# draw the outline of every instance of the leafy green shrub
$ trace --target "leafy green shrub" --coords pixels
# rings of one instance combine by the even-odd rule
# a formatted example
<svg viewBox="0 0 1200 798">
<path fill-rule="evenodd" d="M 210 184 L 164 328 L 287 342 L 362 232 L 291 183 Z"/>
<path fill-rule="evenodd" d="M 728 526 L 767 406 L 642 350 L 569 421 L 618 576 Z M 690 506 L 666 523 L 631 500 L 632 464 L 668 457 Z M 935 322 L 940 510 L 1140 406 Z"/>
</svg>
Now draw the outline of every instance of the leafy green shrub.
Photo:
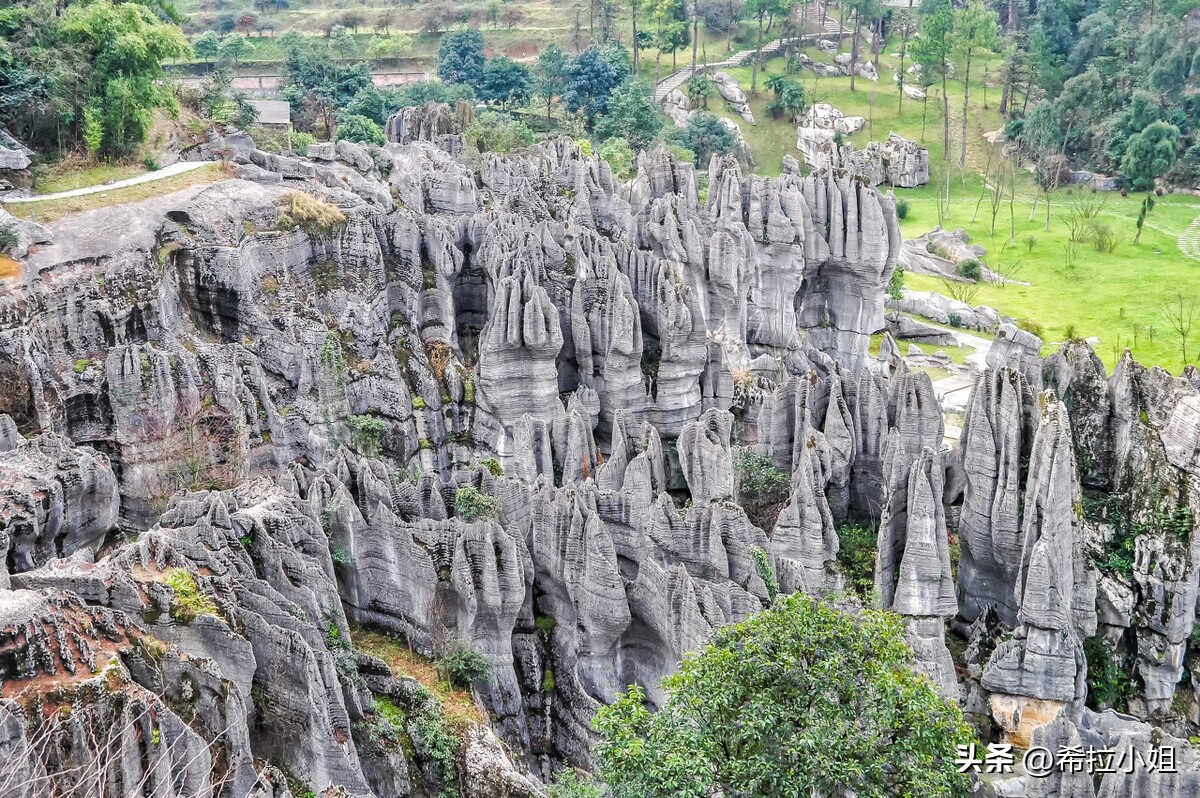
<svg viewBox="0 0 1200 798">
<path fill-rule="evenodd" d="M 1128 700 L 1134 693 L 1133 683 L 1129 676 L 1121 669 L 1108 648 L 1100 638 L 1091 638 L 1084 641 L 1084 651 L 1087 662 L 1087 679 L 1089 686 L 1089 691 L 1087 704 L 1094 709 L 1114 708 L 1121 712 L 1125 710 Z"/>
<path fill-rule="evenodd" d="M 902 198 L 896 200 L 896 212 L 898 219 L 902 220 L 906 219 L 910 208 L 909 200 Z"/>
<path fill-rule="evenodd" d="M 779 586 L 771 567 L 768 553 L 761 547 L 756 545 L 750 547 L 750 552 L 756 563 L 758 572 L 766 588 L 769 600 L 773 603 L 779 592 Z"/>
<path fill-rule="evenodd" d="M 352 563 L 352 556 L 349 550 L 345 547 L 336 547 L 331 553 L 331 558 L 335 565 L 347 566 Z"/>
<path fill-rule="evenodd" d="M 460 794 L 458 783 L 457 765 L 459 741 L 450 728 L 439 706 L 433 701 L 427 701 L 419 713 L 410 721 L 410 728 L 415 732 L 414 739 L 424 754 L 434 765 L 434 769 L 442 781 L 442 787 L 438 798 L 457 798 Z"/>
<path fill-rule="evenodd" d="M 568 767 L 554 772 L 553 783 L 548 787 L 547 798 L 602 798 L 604 792 L 602 786 L 589 778 L 581 777 Z"/>
<path fill-rule="evenodd" d="M 411 400 L 411 405 L 414 410 L 426 409 L 427 405 L 425 399 L 419 395 L 414 395 Z"/>
<path fill-rule="evenodd" d="M 948 316 L 948 325 L 954 328 L 961 328 L 963 325 L 963 321 L 961 315 L 956 313 L 950 313 Z"/>
<path fill-rule="evenodd" d="M 467 523 L 487 518 L 494 518 L 498 515 L 499 503 L 495 496 L 483 493 L 471 485 L 465 485 L 456 490 L 454 503 L 455 515 Z"/>
<path fill-rule="evenodd" d="M 532 145 L 534 141 L 533 132 L 527 125 L 506 115 L 492 111 L 483 111 L 464 131 L 464 137 L 470 145 L 482 152 L 504 153 Z"/>
<path fill-rule="evenodd" d="M 464 643 L 459 642 L 451 646 L 437 661 L 437 670 L 442 677 L 456 687 L 468 689 L 476 682 L 489 680 L 492 676 L 493 668 L 491 661 L 475 649 Z"/>
<path fill-rule="evenodd" d="M 896 267 L 892 273 L 887 288 L 887 293 L 889 297 L 897 301 L 902 299 L 902 294 L 904 282 L 904 269 Z"/>
<path fill-rule="evenodd" d="M 594 751 L 600 772 L 615 795 L 636 795 L 640 798 L 675 798 L 686 780 L 688 795 L 745 795 L 766 798 L 829 793 L 831 785 L 846 785 L 848 777 L 859 796 L 953 796 L 969 794 L 970 777 L 957 771 L 953 756 L 956 746 L 976 740 L 956 703 L 943 700 L 928 680 L 914 672 L 901 617 L 876 610 L 846 611 L 795 593 L 745 621 L 714 630 L 710 644 L 685 658 L 677 672 L 662 681 L 665 697 L 656 713 L 644 706 L 645 691 L 637 685 L 595 715 L 592 726 L 601 737 Z M 802 756 L 778 756 L 780 751 L 805 752 Z"/>
<path fill-rule="evenodd" d="M 633 173 L 636 154 L 626 139 L 619 137 L 615 137 L 605 140 L 600 146 L 599 153 L 601 158 L 608 163 L 614 174 L 619 179 L 628 179 Z"/>
<path fill-rule="evenodd" d="M 358 114 L 345 114 L 338 119 L 336 133 L 338 138 L 353 142 L 376 144 L 381 146 L 387 143 L 383 128 L 373 120 Z"/>
<path fill-rule="evenodd" d="M 877 534 L 869 524 L 855 521 L 847 521 L 838 528 L 839 548 L 837 560 L 851 587 L 862 596 L 867 596 L 874 590 L 874 575 L 877 553 Z"/>
<path fill-rule="evenodd" d="M 781 506 L 790 493 L 791 483 L 789 475 L 775 467 L 766 456 L 747 449 L 740 449 L 734 457 L 734 466 L 737 501 L 746 511 L 752 522 L 758 527 L 768 531 L 772 528 Z"/>
<path fill-rule="evenodd" d="M 1021 329 L 1026 331 L 1040 338 L 1045 338 L 1044 330 L 1041 324 L 1035 320 L 1031 319 L 1022 319 L 1016 321 L 1017 326 Z"/>
<path fill-rule="evenodd" d="M 980 261 L 972 258 L 963 261 L 959 263 L 956 270 L 958 275 L 967 279 L 978 281 L 982 275 L 982 267 Z"/>
<path fill-rule="evenodd" d="M 366 457 L 376 457 L 381 450 L 382 433 L 386 430 L 387 424 L 385 420 L 371 415 L 356 415 L 347 417 L 345 421 L 351 432 L 351 444 L 358 453 Z"/>
<path fill-rule="evenodd" d="M 158 161 L 151 156 L 146 156 L 142 161 L 143 167 L 148 171 L 157 171 L 162 168 Z"/>
<path fill-rule="evenodd" d="M 12 226 L 0 226 L 0 252 L 9 252 L 19 244 L 19 235 L 17 229 Z"/>
<path fill-rule="evenodd" d="M 479 464 L 488 470 L 493 476 L 497 476 L 501 475 L 503 470 L 501 464 L 497 458 L 486 458 L 480 460 Z"/>
<path fill-rule="evenodd" d="M 300 155 L 306 155 L 309 146 L 316 143 L 316 137 L 311 133 L 299 131 L 290 131 L 288 134 L 288 143 L 293 152 Z"/>
<path fill-rule="evenodd" d="M 82 358 L 75 360 L 73 369 L 75 374 L 79 375 L 87 370 L 91 363 L 90 359 Z"/>
<path fill-rule="evenodd" d="M 170 612 L 172 618 L 182 623 L 189 623 L 201 614 L 218 615 L 218 608 L 212 599 L 201 591 L 194 577 L 187 571 L 181 568 L 175 568 L 168 572 L 164 581 L 175 593 Z"/>
</svg>

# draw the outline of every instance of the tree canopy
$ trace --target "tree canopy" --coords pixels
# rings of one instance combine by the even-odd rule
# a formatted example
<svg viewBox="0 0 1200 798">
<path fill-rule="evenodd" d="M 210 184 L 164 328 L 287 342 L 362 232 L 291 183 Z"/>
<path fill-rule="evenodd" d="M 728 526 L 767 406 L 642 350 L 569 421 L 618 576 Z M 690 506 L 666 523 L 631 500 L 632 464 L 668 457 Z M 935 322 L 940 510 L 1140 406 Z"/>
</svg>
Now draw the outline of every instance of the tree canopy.
<svg viewBox="0 0 1200 798">
<path fill-rule="evenodd" d="M 849 789 L 861 798 L 945 798 L 969 795 L 969 779 L 954 766 L 955 746 L 975 740 L 959 709 L 938 696 L 929 682 L 911 669 L 912 654 L 905 643 L 902 618 L 874 610 L 847 611 L 799 594 L 779 599 L 771 609 L 716 631 L 711 644 L 684 659 L 678 672 L 664 680 L 665 700 L 657 713 L 645 707 L 645 690 L 635 686 L 595 716 L 594 726 L 601 736 L 596 752 L 602 775 L 618 798 L 702 798 L 716 794 L 765 798 L 844 794 Z"/>
<path fill-rule="evenodd" d="M 482 86 L 487 59 L 484 50 L 483 35 L 477 30 L 464 30 L 447 33 L 443 36 L 439 46 L 437 71 L 440 78 L 447 83 L 463 83 L 469 85 L 478 91 Z"/>
<path fill-rule="evenodd" d="M 639 80 L 629 80 L 613 91 L 608 101 L 606 114 L 596 123 L 596 134 L 600 139 L 622 138 L 635 150 L 648 148 L 662 129 L 663 122 L 658 108 L 651 97 L 649 88 Z"/>
</svg>

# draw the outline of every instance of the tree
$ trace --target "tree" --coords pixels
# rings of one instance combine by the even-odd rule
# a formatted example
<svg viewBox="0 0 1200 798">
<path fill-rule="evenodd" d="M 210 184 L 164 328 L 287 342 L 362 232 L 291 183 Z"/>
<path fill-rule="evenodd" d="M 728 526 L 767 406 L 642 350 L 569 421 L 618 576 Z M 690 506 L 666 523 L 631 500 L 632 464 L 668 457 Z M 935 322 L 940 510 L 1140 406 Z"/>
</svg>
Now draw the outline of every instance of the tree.
<svg viewBox="0 0 1200 798">
<path fill-rule="evenodd" d="M 592 724 L 601 736 L 595 753 L 601 773 L 617 796 L 700 798 L 716 794 L 762 798 L 854 794 L 862 798 L 913 796 L 948 798 L 969 795 L 971 781 L 954 766 L 955 746 L 975 739 L 957 706 L 940 698 L 929 681 L 914 672 L 901 617 L 881 611 L 842 609 L 799 594 L 778 598 L 772 608 L 714 632 L 711 644 L 684 659 L 678 672 L 662 681 L 666 699 L 656 714 L 644 707 L 644 690 L 634 685 L 611 706 L 601 708 Z"/>
<path fill-rule="evenodd" d="M 860 28 L 865 22 L 870 28 L 882 16 L 883 10 L 879 0 L 845 0 L 845 4 L 854 14 L 854 28 L 852 40 L 850 72 L 850 91 L 855 91 L 855 80 L 857 67 L 859 59 Z"/>
<path fill-rule="evenodd" d="M 897 70 L 898 110 L 902 111 L 905 93 L 904 89 L 906 78 L 905 64 L 909 39 L 916 27 L 912 9 L 899 9 L 893 12 L 892 25 L 899 30 L 901 35 L 901 47 L 899 57 L 899 69 Z"/>
<path fill-rule="evenodd" d="M 337 125 L 337 138 L 349 141 L 375 144 L 381 146 L 386 143 L 386 137 L 382 127 L 372 119 L 358 114 L 346 114 L 339 117 Z"/>
<path fill-rule="evenodd" d="M 764 24 L 768 17 L 774 18 L 777 14 L 786 13 L 790 6 L 789 0 L 747 0 L 745 7 L 748 14 L 756 20 L 758 29 L 756 51 L 752 69 L 752 75 L 751 94 L 757 94 L 757 80 L 758 72 L 761 62 L 761 54 L 765 31 Z"/>
<path fill-rule="evenodd" d="M 639 49 L 640 43 L 638 27 L 638 13 L 640 9 L 642 0 L 629 0 L 629 4 L 631 15 L 631 19 L 632 33 L 631 37 L 632 53 L 632 65 L 635 72 L 639 69 Z"/>
<path fill-rule="evenodd" d="M 162 77 L 162 61 L 189 55 L 192 49 L 178 27 L 161 21 L 149 8 L 131 3 L 116 6 L 107 0 L 98 0 L 86 5 L 71 5 L 66 11 L 62 29 L 64 44 L 76 49 L 74 53 L 87 66 L 85 91 L 79 95 L 76 113 L 80 118 L 86 105 L 102 116 L 103 140 L 100 153 L 107 156 L 123 156 L 129 154 L 144 140 L 152 122 L 151 109 L 168 101 L 165 89 L 156 82 Z"/>
<path fill-rule="evenodd" d="M 912 48 L 914 59 L 919 65 L 925 80 L 940 80 L 942 88 L 944 160 L 949 160 L 949 127 L 947 81 L 950 65 L 954 19 L 949 0 L 926 0 L 921 9 L 923 17 L 920 36 L 913 43 Z"/>
<path fill-rule="evenodd" d="M 565 70 L 567 63 L 567 58 L 559 46 L 551 43 L 539 54 L 534 71 L 534 80 L 533 91 L 536 96 L 545 100 L 546 104 L 546 120 L 550 122 L 555 98 L 559 97 L 565 90 Z"/>
<path fill-rule="evenodd" d="M 513 149 L 530 146 L 533 142 L 533 133 L 524 123 L 514 121 L 506 115 L 493 111 L 485 111 L 480 113 L 464 132 L 467 142 L 482 152 L 506 153 Z"/>
<path fill-rule="evenodd" d="M 358 28 L 365 23 L 365 17 L 360 13 L 352 11 L 347 11 L 339 15 L 338 20 L 340 25 L 351 30 L 356 36 L 358 33 Z"/>
<path fill-rule="evenodd" d="M 971 70 L 973 57 L 981 51 L 991 51 L 999 42 L 999 31 L 995 16 L 980 0 L 971 0 L 968 4 L 954 14 L 954 25 L 953 40 L 956 52 L 964 61 L 963 89 L 964 93 L 962 127 L 962 144 L 960 158 L 960 168 L 964 168 L 967 152 L 970 82 Z"/>
<path fill-rule="evenodd" d="M 204 61 L 207 72 L 213 61 L 217 59 L 220 49 L 220 40 L 216 33 L 212 31 L 206 31 L 206 32 L 194 38 L 192 42 L 193 53 Z"/>
<path fill-rule="evenodd" d="M 445 34 L 442 38 L 438 53 L 438 76 L 447 83 L 464 83 L 471 86 L 477 91 L 481 88 L 487 59 L 485 54 L 482 34 L 476 30 L 463 30 Z"/>
<path fill-rule="evenodd" d="M 1167 302 L 1161 307 L 1160 312 L 1169 326 L 1180 338 L 1182 359 L 1185 367 L 1188 363 L 1188 346 L 1190 335 L 1194 326 L 1197 314 L 1197 296 L 1185 297 L 1182 293 L 1178 293 L 1176 299 Z"/>
<path fill-rule="evenodd" d="M 766 110 L 775 118 L 785 117 L 791 119 L 804 112 L 807 107 L 807 99 L 803 85 L 799 80 L 776 74 L 769 79 L 767 85 L 769 89 L 773 91 L 775 98 L 766 106 Z"/>
<path fill-rule="evenodd" d="M 717 95 L 718 91 L 715 84 L 708 75 L 701 73 L 690 76 L 684 85 L 685 92 L 692 105 L 701 107 L 707 110 L 709 100 Z"/>
<path fill-rule="evenodd" d="M 234 31 L 237 26 L 237 15 L 227 12 L 219 16 L 215 26 L 216 32 L 222 35 L 226 35 Z"/>
<path fill-rule="evenodd" d="M 1019 140 L 1028 155 L 1034 159 L 1037 165 L 1037 176 L 1043 187 L 1050 188 L 1045 171 L 1045 164 L 1048 157 L 1061 151 L 1063 140 L 1061 125 L 1054 102 L 1043 100 L 1037 106 L 1021 128 Z"/>
<path fill-rule="evenodd" d="M 706 111 L 696 111 L 690 117 L 684 132 L 684 145 L 693 152 L 698 164 L 704 164 L 715 154 L 723 155 L 736 153 L 738 145 L 735 135 L 718 117 Z"/>
<path fill-rule="evenodd" d="M 221 41 L 219 50 L 220 56 L 223 60 L 231 61 L 236 69 L 239 64 L 241 59 L 253 50 L 253 46 L 243 34 L 230 34 Z"/>
<path fill-rule="evenodd" d="M 531 92 L 531 81 L 529 69 L 525 65 L 517 63 L 507 56 L 498 56 L 488 61 L 485 68 L 479 94 L 482 100 L 500 103 L 503 108 L 510 102 L 527 100 Z"/>
<path fill-rule="evenodd" d="M 253 14 L 247 13 L 238 16 L 235 22 L 235 28 L 244 35 L 248 35 L 255 30 L 258 24 L 258 17 Z"/>
<path fill-rule="evenodd" d="M 1164 121 L 1155 121 L 1127 140 L 1124 155 L 1121 161 L 1121 173 L 1128 179 L 1135 190 L 1149 190 L 1154 188 L 1155 181 L 1167 172 L 1176 161 L 1181 135 L 1179 128 Z"/>
<path fill-rule="evenodd" d="M 582 111 L 586 116 L 589 129 L 594 125 L 595 117 L 607 110 L 608 102 L 613 90 L 621 83 L 622 77 L 600 48 L 593 45 L 570 59 L 564 70 L 565 88 L 562 98 L 567 109 L 572 113 Z"/>
<path fill-rule="evenodd" d="M 599 149 L 599 155 L 610 167 L 615 175 L 620 179 L 627 179 L 632 176 L 634 169 L 634 162 L 636 154 L 629 141 L 618 136 L 604 140 Z"/>
<path fill-rule="evenodd" d="M 625 139 L 635 150 L 647 149 L 662 129 L 663 121 L 658 108 L 651 98 L 649 88 L 639 80 L 628 80 L 611 93 L 605 115 L 597 121 L 595 128 L 596 136 L 602 140 L 617 137 Z"/>
<path fill-rule="evenodd" d="M 376 36 L 369 46 L 369 51 L 373 58 L 379 59 L 394 58 L 400 57 L 412 50 L 412 39 L 409 35 L 402 33 L 391 35 L 384 35 Z"/>
<path fill-rule="evenodd" d="M 1085 72 L 1068 79 L 1055 102 L 1056 109 L 1065 128 L 1064 135 L 1064 150 L 1070 152 L 1072 147 L 1071 131 L 1085 131 L 1100 118 L 1102 111 L 1102 85 L 1098 72 L 1092 68 Z"/>
</svg>

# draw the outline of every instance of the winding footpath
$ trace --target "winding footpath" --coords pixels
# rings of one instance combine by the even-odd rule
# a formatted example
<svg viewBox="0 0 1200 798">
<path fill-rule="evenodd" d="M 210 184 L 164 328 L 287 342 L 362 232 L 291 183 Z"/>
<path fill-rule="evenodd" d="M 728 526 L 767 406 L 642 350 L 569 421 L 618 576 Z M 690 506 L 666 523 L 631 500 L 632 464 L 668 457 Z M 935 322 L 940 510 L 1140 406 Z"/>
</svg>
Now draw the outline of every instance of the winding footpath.
<svg viewBox="0 0 1200 798">
<path fill-rule="evenodd" d="M 702 65 L 698 64 L 694 70 L 690 64 L 672 73 L 655 84 L 654 101 L 660 104 L 671 91 L 681 86 L 696 72 L 742 66 L 751 61 L 757 52 L 757 47 L 738 52 L 723 60 Z M 839 36 L 839 28 L 842 34 L 848 34 L 849 30 L 842 28 L 838 20 L 827 17 L 822 26 L 820 36 Z M 762 54 L 767 57 L 779 52 L 784 43 L 784 39 L 776 39 L 762 45 Z M 797 38 L 813 38 L 809 34 Z"/>
<path fill-rule="evenodd" d="M 211 163 L 210 161 L 188 161 L 176 163 L 158 170 L 115 182 L 48 194 L 3 199 L 2 204 L 7 205 L 63 199 L 99 193 L 167 178 L 203 167 Z"/>
<path fill-rule="evenodd" d="M 1177 238 L 1178 247 L 1185 256 L 1193 260 L 1200 261 L 1200 216 L 1197 216 Z"/>
</svg>

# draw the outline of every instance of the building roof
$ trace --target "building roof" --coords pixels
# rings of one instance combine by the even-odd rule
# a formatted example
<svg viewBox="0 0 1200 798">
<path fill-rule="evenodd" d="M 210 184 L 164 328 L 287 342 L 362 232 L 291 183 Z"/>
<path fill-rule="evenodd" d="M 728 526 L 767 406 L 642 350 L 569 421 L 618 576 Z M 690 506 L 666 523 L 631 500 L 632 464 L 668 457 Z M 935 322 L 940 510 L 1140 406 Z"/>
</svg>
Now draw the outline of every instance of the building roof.
<svg viewBox="0 0 1200 798">
<path fill-rule="evenodd" d="M 252 99 L 248 101 L 258 112 L 258 123 L 269 125 L 290 125 L 290 104 L 285 101 Z"/>
</svg>

